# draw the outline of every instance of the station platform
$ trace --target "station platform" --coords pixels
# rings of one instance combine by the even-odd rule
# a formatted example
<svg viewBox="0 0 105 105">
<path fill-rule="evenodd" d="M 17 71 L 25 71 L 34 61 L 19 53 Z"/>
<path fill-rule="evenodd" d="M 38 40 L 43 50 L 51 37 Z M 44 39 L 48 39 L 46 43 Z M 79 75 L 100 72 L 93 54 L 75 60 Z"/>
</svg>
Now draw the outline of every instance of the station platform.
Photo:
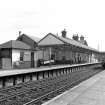
<svg viewBox="0 0 105 105">
<path fill-rule="evenodd" d="M 47 102 L 46 102 L 43 104 L 41 105 L 105 105 L 105 71 L 103 71 L 90 78 L 82 82 L 78 85 L 74 87 L 60 95 L 59 95 L 51 100 Z"/>
<path fill-rule="evenodd" d="M 61 65 L 56 65 L 44 66 L 36 68 L 20 69 L 7 69 L 5 70 L 1 69 L 0 72 L 0 77 L 9 76 L 21 74 L 30 73 L 35 72 L 39 72 L 44 71 L 57 69 L 71 67 L 81 66 L 86 65 L 93 64 L 95 63 L 86 63 L 82 64 L 75 64 L 69 65 L 71 64 Z M 97 62 L 96 64 L 98 64 Z"/>
</svg>

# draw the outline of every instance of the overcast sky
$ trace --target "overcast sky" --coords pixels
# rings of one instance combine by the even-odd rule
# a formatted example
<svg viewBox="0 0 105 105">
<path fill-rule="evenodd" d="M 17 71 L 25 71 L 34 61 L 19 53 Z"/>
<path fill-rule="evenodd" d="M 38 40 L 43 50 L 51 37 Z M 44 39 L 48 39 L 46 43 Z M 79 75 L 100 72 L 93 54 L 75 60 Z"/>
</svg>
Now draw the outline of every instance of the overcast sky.
<svg viewBox="0 0 105 105">
<path fill-rule="evenodd" d="M 105 0 L 0 0 L 0 43 L 2 43 L 9 40 L 13 40 L 17 38 L 18 34 L 18 31 L 22 31 L 22 33 L 24 33 L 42 38 L 43 37 L 50 32 L 52 33 L 61 35 L 61 31 L 65 28 L 67 31 L 67 36 L 71 38 L 73 34 L 75 34 L 84 35 L 89 45 L 90 46 L 94 48 L 98 49 L 98 43 L 99 45 L 99 49 L 103 51 L 105 51 L 105 4 Z"/>
</svg>

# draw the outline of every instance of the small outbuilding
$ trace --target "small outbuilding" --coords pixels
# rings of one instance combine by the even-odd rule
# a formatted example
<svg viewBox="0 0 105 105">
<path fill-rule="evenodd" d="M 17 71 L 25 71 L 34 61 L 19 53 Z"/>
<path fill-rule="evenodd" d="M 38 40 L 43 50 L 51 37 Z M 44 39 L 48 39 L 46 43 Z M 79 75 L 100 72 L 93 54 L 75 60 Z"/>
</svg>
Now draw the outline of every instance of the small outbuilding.
<svg viewBox="0 0 105 105">
<path fill-rule="evenodd" d="M 21 68 L 29 68 L 33 65 L 31 65 L 32 60 L 31 53 L 32 51 L 30 46 L 25 43 L 21 42 L 22 41 L 11 40 L 9 41 L 4 43 L 0 45 L 0 68 L 2 69 L 6 69 Z"/>
</svg>

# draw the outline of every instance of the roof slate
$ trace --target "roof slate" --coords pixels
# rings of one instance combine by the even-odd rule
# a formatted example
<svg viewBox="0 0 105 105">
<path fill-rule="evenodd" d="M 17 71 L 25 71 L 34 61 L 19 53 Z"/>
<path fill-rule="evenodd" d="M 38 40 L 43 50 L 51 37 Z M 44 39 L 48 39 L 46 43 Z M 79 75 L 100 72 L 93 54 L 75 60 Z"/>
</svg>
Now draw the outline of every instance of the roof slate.
<svg viewBox="0 0 105 105">
<path fill-rule="evenodd" d="M 4 43 L 0 45 L 0 48 L 9 48 L 22 49 L 30 49 L 32 48 L 28 45 L 20 41 L 15 40 L 11 40 L 9 41 Z"/>
<path fill-rule="evenodd" d="M 33 36 L 27 35 L 27 36 L 36 42 L 37 42 L 41 39 L 40 38 Z"/>
<path fill-rule="evenodd" d="M 73 45 L 77 47 L 78 47 L 90 50 L 97 52 L 99 52 L 99 51 L 95 49 L 85 45 L 79 42 L 72 39 L 65 37 L 67 38 L 61 37 L 63 36 L 58 36 L 51 33 L 49 33 L 49 34 L 45 36 L 42 40 L 39 41 L 38 45 L 42 46 L 44 46 L 40 44 L 41 42 L 41 41 L 45 40 L 45 38 L 49 36 L 50 35 L 51 35 L 55 37 L 61 41 L 66 44 Z M 50 43 L 52 42 L 49 42 L 49 45 L 52 45 Z M 45 42 L 44 45 L 46 45 Z M 60 43 L 59 42 L 59 44 L 60 44 Z"/>
</svg>

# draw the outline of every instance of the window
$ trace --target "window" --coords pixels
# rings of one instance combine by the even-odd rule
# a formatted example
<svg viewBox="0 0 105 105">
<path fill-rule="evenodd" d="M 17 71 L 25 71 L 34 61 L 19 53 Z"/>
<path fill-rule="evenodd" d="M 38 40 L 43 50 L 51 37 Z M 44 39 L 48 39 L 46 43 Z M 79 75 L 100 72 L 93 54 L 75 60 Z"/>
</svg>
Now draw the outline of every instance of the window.
<svg viewBox="0 0 105 105">
<path fill-rule="evenodd" d="M 20 52 L 20 61 L 23 61 L 24 59 L 24 52 Z"/>
</svg>

